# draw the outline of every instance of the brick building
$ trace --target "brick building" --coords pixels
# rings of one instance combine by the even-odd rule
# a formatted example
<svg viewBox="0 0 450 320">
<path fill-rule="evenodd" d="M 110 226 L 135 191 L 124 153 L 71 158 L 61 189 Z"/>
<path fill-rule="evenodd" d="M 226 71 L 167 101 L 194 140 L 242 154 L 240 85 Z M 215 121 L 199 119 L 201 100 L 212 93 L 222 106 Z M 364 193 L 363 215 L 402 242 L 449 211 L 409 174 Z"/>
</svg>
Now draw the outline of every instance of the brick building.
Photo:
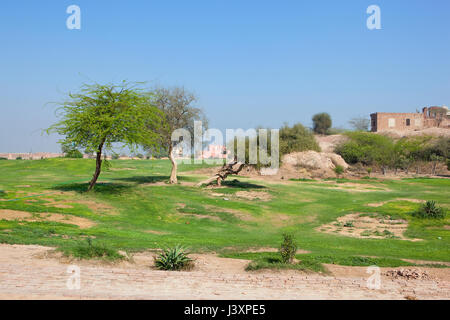
<svg viewBox="0 0 450 320">
<path fill-rule="evenodd" d="M 434 107 L 427 107 L 423 108 L 421 113 L 418 112 L 414 113 L 389 113 L 379 112 L 371 114 L 371 132 L 377 132 L 393 130 L 397 131 L 418 130 L 434 127 L 445 128 L 450 128 L 450 112 L 446 106 L 440 107 L 432 106 Z"/>
</svg>

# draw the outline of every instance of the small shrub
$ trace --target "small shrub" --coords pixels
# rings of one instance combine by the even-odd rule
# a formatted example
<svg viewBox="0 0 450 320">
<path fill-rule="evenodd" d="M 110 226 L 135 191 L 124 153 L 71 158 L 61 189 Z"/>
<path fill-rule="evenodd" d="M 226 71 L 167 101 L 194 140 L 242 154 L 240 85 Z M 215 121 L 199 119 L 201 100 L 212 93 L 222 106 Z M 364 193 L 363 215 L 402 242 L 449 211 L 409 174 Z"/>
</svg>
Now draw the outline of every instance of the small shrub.
<svg viewBox="0 0 450 320">
<path fill-rule="evenodd" d="M 67 152 L 65 154 L 65 158 L 68 158 L 79 159 L 83 158 L 83 154 L 77 149 L 69 149 L 71 150 L 67 150 Z"/>
<path fill-rule="evenodd" d="M 63 249 L 65 255 L 71 255 L 74 257 L 81 259 L 92 259 L 97 258 L 109 260 L 119 260 L 124 259 L 124 256 L 119 253 L 114 249 L 107 246 L 103 244 L 94 244 L 90 238 L 87 239 L 87 244 L 80 244 L 76 246 Z"/>
<path fill-rule="evenodd" d="M 428 201 L 420 207 L 418 211 L 414 212 L 413 215 L 420 218 L 434 218 L 439 219 L 444 218 L 445 214 L 444 208 L 437 206 L 435 201 Z"/>
<path fill-rule="evenodd" d="M 22 157 L 18 156 L 20 157 L 16 157 L 16 160 L 22 160 Z"/>
<path fill-rule="evenodd" d="M 345 223 L 344 226 L 345 227 L 354 227 L 354 226 L 353 222 L 349 221 Z"/>
<path fill-rule="evenodd" d="M 334 169 L 335 174 L 336 172 L 337 177 L 338 177 L 344 172 L 344 168 L 340 165 L 337 165 Z"/>
<path fill-rule="evenodd" d="M 373 169 L 369 167 L 368 169 L 367 167 L 367 171 L 369 178 L 371 174 Z"/>
<path fill-rule="evenodd" d="M 155 259 L 155 265 L 157 269 L 164 270 L 173 270 L 171 271 L 177 270 L 188 269 L 193 266 L 193 260 L 188 256 L 189 254 L 183 247 L 179 246 L 174 246 L 176 247 L 164 249 Z"/>
<path fill-rule="evenodd" d="M 0 157 L 0 160 L 8 160 L 8 159 L 4 157 Z"/>
<path fill-rule="evenodd" d="M 292 263 L 293 260 L 295 256 L 297 249 L 297 245 L 292 234 L 283 234 L 283 241 L 282 243 L 279 251 L 281 256 L 281 259 L 283 263 Z"/>
</svg>

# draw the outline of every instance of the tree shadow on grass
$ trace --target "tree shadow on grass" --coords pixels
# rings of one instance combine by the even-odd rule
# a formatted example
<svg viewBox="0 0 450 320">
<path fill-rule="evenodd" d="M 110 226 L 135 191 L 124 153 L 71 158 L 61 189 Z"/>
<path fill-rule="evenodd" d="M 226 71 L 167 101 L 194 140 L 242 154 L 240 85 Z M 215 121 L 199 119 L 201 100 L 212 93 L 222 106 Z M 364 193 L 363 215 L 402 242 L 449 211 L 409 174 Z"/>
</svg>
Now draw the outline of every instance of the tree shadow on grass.
<svg viewBox="0 0 450 320">
<path fill-rule="evenodd" d="M 94 189 L 89 192 L 95 193 L 110 194 L 119 194 L 130 189 L 132 186 L 130 185 L 115 183 L 100 182 L 95 185 Z M 88 189 L 89 183 L 73 183 L 71 184 L 57 185 L 51 188 L 54 190 L 64 191 L 68 192 L 69 191 L 73 191 L 79 193 L 86 193 Z"/>
<path fill-rule="evenodd" d="M 222 182 L 222 186 L 224 186 L 232 188 L 253 189 L 262 189 L 266 188 L 265 186 L 247 182 L 243 182 L 236 179 L 234 179 L 230 181 L 224 181 Z"/>
<path fill-rule="evenodd" d="M 169 176 L 135 176 L 131 177 L 115 178 L 113 180 L 125 181 L 126 182 L 131 182 L 139 184 L 148 184 L 164 182 L 168 182 L 170 178 Z M 182 176 L 178 176 L 177 179 L 182 182 L 187 181 L 192 179 L 190 179 Z"/>
</svg>

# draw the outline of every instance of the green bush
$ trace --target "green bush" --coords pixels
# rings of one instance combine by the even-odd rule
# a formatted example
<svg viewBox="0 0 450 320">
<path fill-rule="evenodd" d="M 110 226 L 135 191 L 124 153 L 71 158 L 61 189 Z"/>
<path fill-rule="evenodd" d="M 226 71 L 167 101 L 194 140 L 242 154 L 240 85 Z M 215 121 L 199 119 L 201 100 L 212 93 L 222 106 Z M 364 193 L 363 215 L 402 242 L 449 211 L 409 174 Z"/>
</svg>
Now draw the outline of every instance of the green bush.
<svg viewBox="0 0 450 320">
<path fill-rule="evenodd" d="M 413 215 L 420 218 L 430 218 L 441 219 L 445 217 L 445 212 L 443 208 L 438 206 L 437 206 L 435 201 L 428 201 L 420 207 L 418 211 L 414 212 Z"/>
<path fill-rule="evenodd" d="M 283 235 L 283 241 L 281 245 L 279 250 L 281 257 L 282 262 L 285 263 L 292 263 L 293 260 L 295 256 L 297 249 L 297 245 L 292 234 L 288 234 L 286 233 L 284 234 Z"/>
<path fill-rule="evenodd" d="M 15 158 L 17 159 L 15 160 L 22 160 L 22 157 L 20 156 Z"/>
<path fill-rule="evenodd" d="M 343 173 L 344 173 L 344 169 L 341 165 L 337 165 L 334 169 L 334 171 L 338 177 Z"/>
<path fill-rule="evenodd" d="M 281 128 L 279 132 L 280 148 L 280 155 L 288 154 L 294 152 L 299 152 L 311 150 L 321 152 L 320 148 L 311 131 L 303 126 L 302 124 L 298 123 L 290 127 L 286 124 Z"/>
<path fill-rule="evenodd" d="M 388 166 L 392 160 L 392 155 L 394 151 L 394 143 L 392 139 L 386 136 L 367 132 L 350 132 L 346 134 L 349 139 L 337 146 L 335 151 L 344 158 L 345 162 L 352 164 L 361 163 L 365 165 L 371 165 L 376 164 L 382 166 Z"/>
<path fill-rule="evenodd" d="M 155 265 L 157 269 L 164 270 L 177 270 L 188 269 L 193 266 L 193 260 L 188 256 L 189 254 L 183 247 L 179 246 L 174 246 L 176 247 L 164 249 L 155 259 Z"/>
<path fill-rule="evenodd" d="M 91 238 L 87 238 L 86 244 L 80 244 L 75 246 L 62 249 L 66 255 L 70 255 L 77 258 L 82 259 L 92 259 L 97 258 L 109 260 L 119 260 L 124 259 L 124 256 L 120 254 L 114 249 L 107 246 L 103 244 L 93 244 Z"/>
<path fill-rule="evenodd" d="M 316 141 L 312 132 L 301 124 L 298 123 L 290 127 L 286 123 L 279 131 L 279 160 L 281 160 L 282 155 L 288 154 L 294 152 L 299 152 L 311 150 L 320 151 L 320 147 Z M 255 143 L 258 148 L 260 147 L 259 135 L 256 137 L 245 137 L 245 159 L 246 163 L 249 163 L 249 149 L 250 143 Z M 271 132 L 270 128 L 267 128 L 267 147 L 262 146 L 262 148 L 267 150 L 267 153 L 270 158 L 272 149 L 271 144 Z M 268 164 L 261 164 L 258 151 L 257 156 L 257 162 L 256 166 L 258 169 L 263 166 L 270 165 Z M 235 136 L 234 143 L 234 151 L 237 155 L 237 139 Z"/>
<path fill-rule="evenodd" d="M 70 151 L 69 149 L 65 155 L 65 158 L 74 158 L 78 159 L 83 158 L 83 155 L 79 150 L 75 149 L 71 149 Z"/>
<path fill-rule="evenodd" d="M 4 157 L 0 157 L 0 160 L 8 160 L 8 159 Z"/>
</svg>

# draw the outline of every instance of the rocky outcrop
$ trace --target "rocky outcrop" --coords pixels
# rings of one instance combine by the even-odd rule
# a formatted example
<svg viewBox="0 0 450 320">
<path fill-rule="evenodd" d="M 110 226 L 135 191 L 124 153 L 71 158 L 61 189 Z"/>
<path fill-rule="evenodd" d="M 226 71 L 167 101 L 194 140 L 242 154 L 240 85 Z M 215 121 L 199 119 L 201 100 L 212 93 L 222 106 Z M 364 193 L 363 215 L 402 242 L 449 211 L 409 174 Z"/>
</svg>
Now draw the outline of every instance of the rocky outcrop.
<svg viewBox="0 0 450 320">
<path fill-rule="evenodd" d="M 337 165 L 342 166 L 345 170 L 349 166 L 341 156 L 334 153 L 325 153 L 313 151 L 306 151 L 304 152 L 297 152 L 285 155 L 282 159 L 283 164 L 295 166 L 308 169 L 319 170 L 333 170 Z"/>
</svg>

